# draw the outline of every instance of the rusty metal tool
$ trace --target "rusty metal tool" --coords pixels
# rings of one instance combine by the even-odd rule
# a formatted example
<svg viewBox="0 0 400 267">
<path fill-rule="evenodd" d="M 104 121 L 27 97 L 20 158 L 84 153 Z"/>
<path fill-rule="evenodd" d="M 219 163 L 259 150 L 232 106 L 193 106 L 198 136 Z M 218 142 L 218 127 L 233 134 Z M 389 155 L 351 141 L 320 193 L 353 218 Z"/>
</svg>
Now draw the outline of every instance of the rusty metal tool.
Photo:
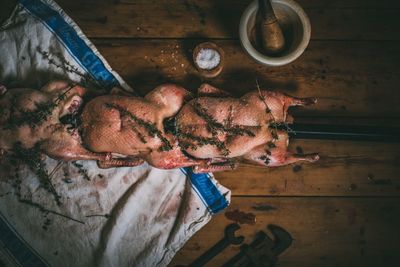
<svg viewBox="0 0 400 267">
<path fill-rule="evenodd" d="M 230 260 L 223 265 L 223 267 L 271 267 L 275 265 L 278 259 L 278 255 L 284 251 L 291 245 L 293 240 L 291 236 L 287 231 L 282 228 L 278 226 L 273 225 L 269 225 L 268 227 L 274 236 L 274 240 L 271 239 L 265 232 L 261 231 L 257 234 L 255 239 L 250 245 L 244 244 L 240 247 L 240 252 Z"/>
<path fill-rule="evenodd" d="M 229 225 L 225 228 L 224 234 L 224 238 L 222 239 L 212 247 L 204 253 L 192 263 L 188 266 L 191 267 L 199 267 L 204 265 L 230 245 L 237 245 L 241 244 L 244 240 L 244 236 L 235 236 L 235 232 L 241 227 L 238 224 L 234 223 Z"/>
</svg>

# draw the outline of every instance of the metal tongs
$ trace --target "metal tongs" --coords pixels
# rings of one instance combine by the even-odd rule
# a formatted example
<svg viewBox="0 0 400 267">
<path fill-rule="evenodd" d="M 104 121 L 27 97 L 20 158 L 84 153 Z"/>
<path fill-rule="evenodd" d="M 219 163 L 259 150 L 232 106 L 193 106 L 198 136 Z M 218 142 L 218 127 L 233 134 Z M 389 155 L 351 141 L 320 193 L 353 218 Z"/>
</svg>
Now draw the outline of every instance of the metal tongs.
<svg viewBox="0 0 400 267">
<path fill-rule="evenodd" d="M 321 139 L 342 140 L 361 141 L 384 142 L 400 142 L 400 128 L 398 127 L 365 126 L 351 125 L 332 125 L 310 124 L 294 123 L 284 126 L 279 126 L 279 128 L 288 130 L 290 138 L 303 139 Z"/>
</svg>

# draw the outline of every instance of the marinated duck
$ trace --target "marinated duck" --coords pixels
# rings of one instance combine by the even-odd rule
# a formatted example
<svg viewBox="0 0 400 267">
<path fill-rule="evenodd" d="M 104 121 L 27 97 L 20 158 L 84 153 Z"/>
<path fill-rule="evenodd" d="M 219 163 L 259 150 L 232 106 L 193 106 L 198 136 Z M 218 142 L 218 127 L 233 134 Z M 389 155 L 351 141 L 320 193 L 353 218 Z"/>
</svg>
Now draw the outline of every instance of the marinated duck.
<svg viewBox="0 0 400 267">
<path fill-rule="evenodd" d="M 165 169 L 197 165 L 208 160 L 188 157 L 181 148 L 175 135 L 168 133 L 164 130 L 164 121 L 176 115 L 191 94 L 183 88 L 173 84 L 165 84 L 156 88 L 144 97 L 128 96 L 115 94 L 102 96 L 95 98 L 85 105 L 81 118 L 81 129 L 82 139 L 86 147 L 90 150 L 99 153 L 112 153 L 114 158 L 98 162 L 99 166 L 103 168 L 121 166 L 135 166 L 141 164 L 145 161 L 155 167 Z"/>
<path fill-rule="evenodd" d="M 3 86 L 0 87 L 0 155 L 10 153 L 17 152 L 15 150 L 39 149 L 43 153 L 55 159 L 66 160 L 79 160 L 84 159 L 99 160 L 106 159 L 110 156 L 106 154 L 92 152 L 83 147 L 77 129 L 68 124 L 61 123 L 61 118 L 76 113 L 82 104 L 82 97 L 85 93 L 86 89 L 77 85 L 72 85 L 63 81 L 52 81 L 39 90 L 27 88 L 19 88 L 8 90 Z"/>
<path fill-rule="evenodd" d="M 287 151 L 288 135 L 286 131 L 278 129 L 277 125 L 287 123 L 290 118 L 287 113 L 289 106 L 314 104 L 316 100 L 312 98 L 296 98 L 275 92 L 257 90 L 249 93 L 240 98 L 234 98 L 225 92 L 207 84 L 202 85 L 198 90 L 198 97 L 186 102 L 190 97 L 190 93 L 179 86 L 170 84 L 159 86 L 143 98 L 112 95 L 97 97 L 86 105 L 82 114 L 82 136 L 83 142 L 89 150 L 99 153 L 114 153 L 111 160 L 99 161 L 99 166 L 106 167 L 139 165 L 146 161 L 154 167 L 165 169 L 193 166 L 195 172 L 204 172 L 234 169 L 241 160 L 264 166 L 279 166 L 304 160 L 313 162 L 318 159 L 318 154 L 298 155 Z"/>
<path fill-rule="evenodd" d="M 290 106 L 307 105 L 315 103 L 315 98 L 297 98 L 274 92 L 263 90 L 256 90 L 248 93 L 240 98 L 234 98 L 227 93 L 208 84 L 203 84 L 198 90 L 198 96 L 194 97 L 182 87 L 172 84 L 160 85 L 144 97 L 125 95 L 115 90 L 109 95 L 97 96 L 84 105 L 81 115 L 76 115 L 82 106 L 82 98 L 86 92 L 86 88 L 61 81 L 54 81 L 39 90 L 25 88 L 8 90 L 4 87 L 0 87 L 0 148 L 2 153 L 12 153 L 17 149 L 25 149 L 38 148 L 43 153 L 55 159 L 67 160 L 97 160 L 99 167 L 137 166 L 146 162 L 155 167 L 163 169 L 169 169 L 181 167 L 193 167 L 195 172 L 205 172 L 235 169 L 241 160 L 263 166 L 279 166 L 305 160 L 312 162 L 318 159 L 318 154 L 299 155 L 289 152 L 287 148 L 289 139 L 286 131 L 281 128 L 292 120 L 287 111 Z M 75 124 L 64 118 L 80 118 L 80 123 Z"/>
<path fill-rule="evenodd" d="M 185 104 L 176 117 L 176 136 L 181 147 L 191 156 L 198 159 L 211 159 L 211 163 L 193 166 L 196 172 L 201 172 L 233 169 L 237 166 L 238 162 L 243 161 L 262 166 L 279 166 L 302 161 L 308 161 L 312 162 L 318 160 L 318 155 L 314 153 L 305 155 L 292 153 L 287 150 L 289 140 L 287 131 L 281 128 L 293 119 L 288 114 L 288 108 L 292 106 L 302 106 L 316 103 L 316 98 L 296 98 L 281 93 L 263 90 L 257 90 L 250 92 L 239 98 L 230 97 L 227 93 L 207 84 L 200 87 L 199 92 L 204 97 L 198 97 Z"/>
</svg>

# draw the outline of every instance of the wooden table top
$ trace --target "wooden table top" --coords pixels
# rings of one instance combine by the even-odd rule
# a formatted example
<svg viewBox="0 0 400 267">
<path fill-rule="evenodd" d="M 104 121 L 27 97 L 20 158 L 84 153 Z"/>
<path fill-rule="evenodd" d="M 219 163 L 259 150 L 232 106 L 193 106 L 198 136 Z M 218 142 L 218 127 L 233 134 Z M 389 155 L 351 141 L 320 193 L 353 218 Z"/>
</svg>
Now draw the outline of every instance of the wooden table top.
<svg viewBox="0 0 400 267">
<path fill-rule="evenodd" d="M 152 0 L 85 0 L 56 0 L 95 44 L 114 69 L 142 95 L 163 82 L 174 82 L 194 91 L 204 80 L 236 95 L 256 89 L 256 79 L 261 86 L 298 96 L 315 96 L 320 99 L 315 107 L 292 110 L 297 121 L 310 121 L 335 124 L 400 125 L 400 0 L 298 0 L 309 16 L 312 26 L 312 39 L 306 51 L 298 60 L 284 67 L 270 68 L 258 64 L 248 57 L 241 48 L 238 38 L 239 17 L 251 0 Z M 232 190 L 231 209 L 256 214 L 256 225 L 242 225 L 240 233 L 246 236 L 246 242 L 250 243 L 257 231 L 266 229 L 266 224 L 277 224 L 288 230 L 295 239 L 293 245 L 280 257 L 279 266 L 400 266 L 400 180 L 400 144 L 340 141 L 292 140 L 290 150 L 300 149 L 305 152 L 319 152 L 322 158 L 318 163 L 276 168 L 264 168 L 245 165 L 234 171 L 217 173 L 216 177 L 220 183 Z M 222 237 L 224 227 L 230 222 L 222 212 L 192 238 L 176 256 L 170 265 L 189 264 Z M 217 78 L 205 80 L 198 75 L 191 61 L 191 50 L 201 41 L 213 41 L 224 49 L 226 57 L 224 70 Z M 219 266 L 239 251 L 238 247 L 230 247 L 207 266 Z"/>
</svg>

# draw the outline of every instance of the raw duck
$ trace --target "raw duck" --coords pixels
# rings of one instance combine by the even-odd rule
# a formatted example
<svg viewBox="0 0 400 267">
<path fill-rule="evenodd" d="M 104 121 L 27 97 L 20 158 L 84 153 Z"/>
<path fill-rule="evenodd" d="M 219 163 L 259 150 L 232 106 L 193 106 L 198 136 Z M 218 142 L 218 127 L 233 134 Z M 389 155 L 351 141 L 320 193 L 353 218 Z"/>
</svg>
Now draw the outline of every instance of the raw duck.
<svg viewBox="0 0 400 267">
<path fill-rule="evenodd" d="M 250 92 L 239 98 L 230 97 L 227 93 L 205 83 L 199 89 L 199 94 L 205 96 L 196 98 L 185 104 L 176 117 L 176 134 L 180 145 L 190 156 L 200 159 L 211 159 L 211 163 L 194 166 L 194 171 L 199 172 L 225 170 L 234 169 L 240 161 L 248 162 L 256 165 L 267 166 L 280 166 L 301 161 L 315 162 L 319 158 L 316 153 L 304 155 L 292 153 L 287 150 L 289 140 L 287 131 L 280 129 L 293 119 L 288 114 L 288 107 L 293 106 L 302 106 L 316 103 L 316 98 L 297 98 L 276 92 L 257 90 Z"/>
<path fill-rule="evenodd" d="M 289 138 L 287 132 L 281 128 L 292 120 L 287 111 L 290 106 L 309 105 L 317 101 L 313 98 L 296 98 L 276 92 L 257 90 L 248 93 L 240 98 L 234 98 L 227 93 L 208 84 L 203 84 L 198 90 L 196 97 L 182 87 L 172 84 L 160 85 L 144 97 L 126 95 L 114 89 L 110 95 L 97 96 L 84 105 L 81 115 L 77 114 L 83 104 L 82 98 L 87 90 L 80 86 L 61 81 L 54 81 L 39 90 L 25 88 L 8 90 L 4 87 L 0 87 L 0 154 L 14 153 L 18 150 L 35 149 L 55 159 L 67 160 L 97 160 L 99 167 L 106 168 L 122 166 L 136 166 L 146 162 L 155 167 L 165 169 L 184 167 L 193 167 L 195 172 L 217 171 L 234 169 L 242 161 L 263 166 L 279 166 L 305 160 L 312 162 L 318 159 L 318 154 L 298 155 L 287 151 Z M 80 118 L 79 123 L 74 123 L 64 118 Z"/>
<path fill-rule="evenodd" d="M 165 132 L 163 124 L 165 120 L 176 115 L 183 105 L 190 97 L 190 93 L 183 88 L 172 84 L 166 84 L 157 87 L 144 97 L 140 97 L 121 95 L 106 95 L 95 98 L 85 105 L 81 118 L 82 122 L 81 127 L 82 139 L 87 148 L 94 152 L 103 153 L 112 152 L 113 156 L 112 160 L 98 161 L 99 167 L 134 166 L 141 164 L 145 161 L 155 167 L 165 169 L 196 165 L 209 160 L 195 159 L 186 156 L 177 142 L 177 138 L 173 134 Z"/>
<path fill-rule="evenodd" d="M 207 84 L 202 85 L 198 90 L 198 96 L 187 102 L 191 94 L 183 88 L 172 84 L 166 84 L 158 87 L 143 98 L 112 95 L 98 97 L 89 102 L 84 108 L 81 127 L 83 142 L 89 150 L 99 153 L 112 153 L 114 158 L 98 162 L 100 167 L 129 166 L 139 165 L 146 161 L 154 167 L 165 169 L 193 166 L 195 172 L 203 172 L 235 169 L 240 161 L 244 161 L 263 166 L 279 166 L 304 160 L 313 162 L 318 159 L 318 154 L 299 155 L 287 152 L 288 136 L 286 131 L 278 130 L 277 126 L 288 122 L 290 118 L 287 113 L 289 106 L 308 105 L 316 102 L 315 98 L 296 98 L 275 92 L 257 90 L 249 93 L 240 98 L 232 98 L 225 92 Z"/>
<path fill-rule="evenodd" d="M 4 86 L 0 86 L 0 155 L 8 153 L 13 153 L 15 149 L 26 150 L 35 148 L 53 158 L 63 160 L 76 160 L 85 159 L 100 160 L 105 159 L 110 156 L 106 154 L 93 153 L 82 146 L 80 137 L 76 129 L 67 124 L 63 124 L 60 120 L 62 117 L 76 113 L 82 104 L 82 97 L 85 93 L 86 89 L 77 85 L 72 85 L 63 81 L 52 81 L 39 90 L 27 88 L 19 88 L 8 90 Z"/>
</svg>

